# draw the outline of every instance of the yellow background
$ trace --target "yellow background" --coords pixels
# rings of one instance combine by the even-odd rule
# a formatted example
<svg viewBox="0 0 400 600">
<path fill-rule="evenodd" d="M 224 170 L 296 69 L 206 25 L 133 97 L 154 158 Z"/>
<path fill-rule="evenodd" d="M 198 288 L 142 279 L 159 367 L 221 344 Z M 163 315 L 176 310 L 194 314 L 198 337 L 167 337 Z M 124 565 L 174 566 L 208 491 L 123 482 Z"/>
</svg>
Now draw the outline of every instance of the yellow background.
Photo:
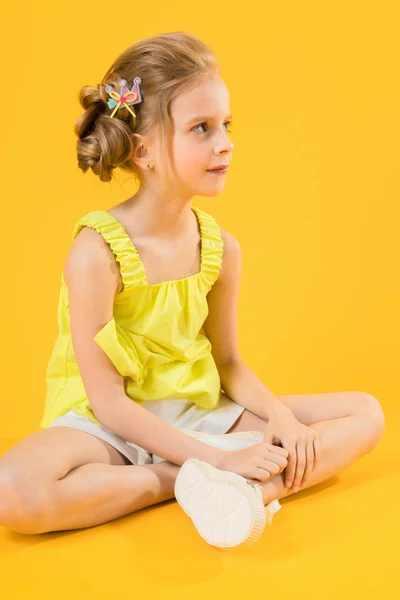
<svg viewBox="0 0 400 600">
<path fill-rule="evenodd" d="M 88 211 L 108 208 L 132 195 L 137 188 L 125 174 L 117 174 L 117 182 L 103 184 L 90 172 L 85 175 L 77 168 L 73 124 L 81 112 L 77 97 L 81 85 L 98 83 L 114 58 L 136 40 L 161 32 L 183 30 L 199 36 L 214 49 L 231 93 L 233 160 L 223 193 L 217 198 L 194 198 L 193 204 L 209 212 L 240 241 L 243 257 L 243 272 L 238 319 L 242 357 L 275 395 L 354 390 L 366 391 L 381 400 L 387 419 L 387 432 L 378 449 L 336 479 L 288 499 L 263 540 L 241 556 L 207 547 L 173 502 L 92 530 L 27 537 L 0 529 L 2 585 L 9 589 L 6 598 L 73 595 L 80 598 L 155 597 L 193 598 L 248 597 L 312 598 L 361 595 L 372 598 L 384 590 L 386 599 L 398 594 L 391 537 L 396 538 L 389 507 L 397 508 L 398 472 L 396 435 L 399 425 L 399 254 L 399 10 L 397 2 L 338 1 L 334 2 L 299 1 L 222 4 L 206 0 L 190 7 L 186 2 L 40 2 L 22 3 L 2 2 L 2 251 L 2 400 L 0 404 L 0 435 L 4 449 L 38 428 L 45 399 L 45 370 L 57 333 L 57 305 L 61 273 L 75 222 Z"/>
</svg>

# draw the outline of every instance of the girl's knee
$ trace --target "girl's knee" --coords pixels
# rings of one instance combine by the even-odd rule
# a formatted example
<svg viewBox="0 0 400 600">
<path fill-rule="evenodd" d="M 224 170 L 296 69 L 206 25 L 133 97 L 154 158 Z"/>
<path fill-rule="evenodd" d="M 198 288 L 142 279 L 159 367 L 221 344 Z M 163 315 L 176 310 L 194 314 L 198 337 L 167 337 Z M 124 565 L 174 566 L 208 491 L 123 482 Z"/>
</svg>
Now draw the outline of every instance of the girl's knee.
<svg viewBox="0 0 400 600">
<path fill-rule="evenodd" d="M 385 417 L 382 405 L 377 398 L 369 394 L 366 394 L 366 406 L 367 412 L 379 432 L 383 434 L 385 427 Z"/>
<path fill-rule="evenodd" d="M 371 449 L 375 447 L 382 437 L 385 430 L 386 422 L 383 409 L 379 401 L 373 396 L 367 393 L 360 393 L 361 409 L 359 414 L 363 419 L 367 421 L 369 426 L 368 431 L 368 437 Z"/>
<path fill-rule="evenodd" d="M 14 480 L 10 477 L 5 477 L 4 474 L 0 478 L 0 523 L 1 525 L 19 533 L 34 534 L 42 533 L 49 530 L 46 527 L 46 519 L 48 503 L 48 493 L 44 490 L 40 490 L 21 481 Z"/>
</svg>

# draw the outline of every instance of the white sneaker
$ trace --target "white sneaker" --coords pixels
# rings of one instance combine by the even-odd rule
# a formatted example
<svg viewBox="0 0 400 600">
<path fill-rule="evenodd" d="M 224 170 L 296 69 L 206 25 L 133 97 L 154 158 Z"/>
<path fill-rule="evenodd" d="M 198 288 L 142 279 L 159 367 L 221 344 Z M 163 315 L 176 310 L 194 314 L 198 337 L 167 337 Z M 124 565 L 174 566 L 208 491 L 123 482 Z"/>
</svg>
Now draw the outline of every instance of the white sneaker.
<svg viewBox="0 0 400 600">
<path fill-rule="evenodd" d="M 248 547 L 257 541 L 263 532 L 266 523 L 271 524 L 273 515 L 282 507 L 277 499 L 265 506 L 262 497 L 261 486 L 253 483 L 241 476 L 235 473 L 218 469 L 207 463 L 191 457 L 182 465 L 175 482 L 175 495 L 176 499 L 185 512 L 192 520 L 201 537 L 211 545 L 219 547 L 231 547 L 235 546 Z"/>
</svg>

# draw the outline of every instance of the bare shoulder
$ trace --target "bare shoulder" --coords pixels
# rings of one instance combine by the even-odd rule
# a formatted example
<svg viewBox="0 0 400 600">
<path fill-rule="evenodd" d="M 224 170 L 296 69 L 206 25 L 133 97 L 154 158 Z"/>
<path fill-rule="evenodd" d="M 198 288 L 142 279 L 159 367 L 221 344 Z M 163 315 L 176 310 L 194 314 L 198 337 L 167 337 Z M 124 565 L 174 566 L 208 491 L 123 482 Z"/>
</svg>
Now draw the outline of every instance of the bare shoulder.
<svg viewBox="0 0 400 600">
<path fill-rule="evenodd" d="M 235 252 L 240 252 L 240 244 L 236 237 L 231 233 L 224 229 L 220 227 L 220 231 L 224 246 L 224 252 L 230 253 Z"/>
<path fill-rule="evenodd" d="M 71 245 L 63 267 L 63 278 L 68 287 L 73 277 L 77 277 L 80 273 L 83 277 L 87 273 L 96 273 L 109 281 L 109 285 L 113 285 L 116 293 L 122 290 L 122 281 L 118 264 L 116 258 L 109 245 L 100 233 L 91 227 L 84 226 L 75 238 Z"/>
<path fill-rule="evenodd" d="M 240 244 L 236 237 L 231 233 L 225 230 L 220 227 L 220 231 L 223 244 L 223 257 L 221 269 L 218 280 L 220 280 L 233 275 L 240 275 L 241 265 L 241 249 Z"/>
</svg>

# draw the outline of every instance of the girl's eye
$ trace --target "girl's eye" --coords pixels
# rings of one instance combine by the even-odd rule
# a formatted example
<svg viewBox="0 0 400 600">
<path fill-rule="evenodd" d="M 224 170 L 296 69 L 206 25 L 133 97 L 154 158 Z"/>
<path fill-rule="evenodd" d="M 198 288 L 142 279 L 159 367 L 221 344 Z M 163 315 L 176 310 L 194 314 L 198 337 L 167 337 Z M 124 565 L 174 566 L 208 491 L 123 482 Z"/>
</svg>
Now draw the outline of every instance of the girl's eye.
<svg viewBox="0 0 400 600">
<path fill-rule="evenodd" d="M 227 126 L 228 127 L 232 126 L 233 121 L 231 120 L 232 121 L 228 121 L 225 123 Z M 228 134 L 229 133 L 231 133 L 233 132 L 229 129 L 227 129 Z"/>
<path fill-rule="evenodd" d="M 194 127 L 193 130 L 195 130 L 199 127 L 203 127 L 201 126 L 206 125 L 206 122 L 204 122 Z M 232 121 L 228 121 L 224 123 L 227 127 L 231 126 L 233 122 Z M 229 129 L 227 129 L 228 134 L 233 132 Z M 204 132 L 199 132 L 202 133 Z"/>
</svg>

